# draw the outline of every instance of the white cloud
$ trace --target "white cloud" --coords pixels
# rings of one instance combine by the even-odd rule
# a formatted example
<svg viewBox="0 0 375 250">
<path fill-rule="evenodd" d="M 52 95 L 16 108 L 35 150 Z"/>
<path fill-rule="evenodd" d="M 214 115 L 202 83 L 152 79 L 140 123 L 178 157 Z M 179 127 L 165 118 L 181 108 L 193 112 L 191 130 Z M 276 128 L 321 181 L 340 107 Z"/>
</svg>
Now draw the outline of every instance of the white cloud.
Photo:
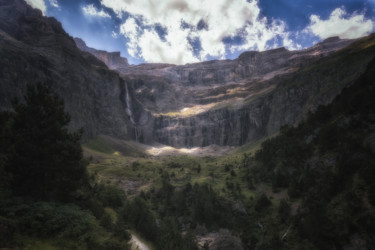
<svg viewBox="0 0 375 250">
<path fill-rule="evenodd" d="M 138 46 L 138 38 L 140 33 L 140 29 L 137 24 L 134 18 L 128 18 L 125 23 L 123 23 L 120 27 L 120 34 L 124 35 L 128 39 L 127 48 L 129 55 L 136 58 L 138 54 L 139 49 Z"/>
<path fill-rule="evenodd" d="M 329 38 L 329 37 L 338 36 L 343 39 L 352 39 L 364 36 L 372 32 L 373 28 L 373 22 L 369 19 L 366 20 L 364 14 L 355 13 L 351 15 L 348 15 L 343 7 L 341 8 L 337 8 L 332 12 L 327 20 L 322 20 L 319 16 L 315 15 L 310 15 L 310 24 L 305 30 L 305 32 L 314 34 L 315 35 L 322 39 Z"/>
<path fill-rule="evenodd" d="M 269 45 L 269 42 L 277 38 L 291 48 L 295 47 L 294 43 L 289 39 L 289 34 L 285 32 L 286 26 L 282 21 L 271 21 L 264 17 L 260 18 L 260 10 L 257 0 L 224 0 L 220 1 L 212 0 L 101 0 L 102 5 L 113 10 L 121 19 L 125 12 L 130 15 L 120 27 L 120 33 L 128 39 L 127 45 L 129 54 L 141 57 L 148 62 L 164 62 L 182 64 L 204 60 L 209 57 L 224 58 L 228 50 L 232 51 L 253 49 L 264 50 L 278 45 Z M 222 39 L 239 37 L 243 42 L 239 45 L 229 47 Z M 190 41 L 199 40 L 201 48 L 198 54 L 194 53 Z M 159 25 L 166 31 L 162 39 L 156 30 Z M 199 23 L 203 24 L 201 28 L 197 27 Z"/>
<path fill-rule="evenodd" d="M 45 15 L 47 8 L 45 4 L 44 0 L 26 0 L 27 3 L 34 8 L 40 9 L 42 11 L 43 15 Z"/>
<path fill-rule="evenodd" d="M 82 9 L 85 15 L 100 17 L 105 18 L 110 18 L 110 15 L 106 12 L 104 10 L 100 10 L 100 11 L 92 4 L 90 4 L 82 7 Z"/>
<path fill-rule="evenodd" d="M 187 62 L 196 62 L 199 60 L 191 54 L 192 49 L 186 38 L 188 30 L 183 30 L 179 27 L 170 27 L 164 41 L 159 36 L 154 29 L 146 29 L 142 31 L 141 27 L 139 26 L 134 18 L 128 18 L 125 23 L 120 26 L 120 34 L 124 35 L 128 40 L 127 45 L 128 53 L 133 57 L 141 57 L 148 62 L 164 62 L 181 64 Z"/>
<path fill-rule="evenodd" d="M 56 8 L 59 8 L 59 5 L 57 0 L 49 0 L 50 5 Z"/>
</svg>

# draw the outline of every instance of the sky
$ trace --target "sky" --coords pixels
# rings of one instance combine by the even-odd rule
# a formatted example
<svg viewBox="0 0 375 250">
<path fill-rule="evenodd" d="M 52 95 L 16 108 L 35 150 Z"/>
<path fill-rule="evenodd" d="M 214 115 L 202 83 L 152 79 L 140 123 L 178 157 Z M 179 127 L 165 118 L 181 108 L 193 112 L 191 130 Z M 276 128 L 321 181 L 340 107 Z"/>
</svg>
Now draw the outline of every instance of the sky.
<svg viewBox="0 0 375 250">
<path fill-rule="evenodd" d="M 41 9 L 44 15 L 54 17 L 61 22 L 64 28 L 71 36 L 82 38 L 89 47 L 110 51 L 120 51 L 122 56 L 128 58 L 129 63 L 133 64 L 148 63 L 161 63 L 184 64 L 217 59 L 236 59 L 242 52 L 251 50 L 262 51 L 283 46 L 290 50 L 307 48 L 329 37 L 338 36 L 343 39 L 355 39 L 375 32 L 375 0 L 26 0 L 32 7 Z"/>
</svg>

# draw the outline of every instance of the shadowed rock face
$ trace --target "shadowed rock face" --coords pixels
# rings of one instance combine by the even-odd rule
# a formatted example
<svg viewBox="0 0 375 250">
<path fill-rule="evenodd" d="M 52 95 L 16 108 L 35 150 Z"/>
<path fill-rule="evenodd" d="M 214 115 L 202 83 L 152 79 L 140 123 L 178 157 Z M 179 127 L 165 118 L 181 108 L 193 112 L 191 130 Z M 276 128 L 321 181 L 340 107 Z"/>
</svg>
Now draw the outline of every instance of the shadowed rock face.
<svg viewBox="0 0 375 250">
<path fill-rule="evenodd" d="M 91 138 L 101 134 L 106 134 L 118 137 L 130 139 L 134 138 L 134 128 L 126 111 L 127 107 L 126 96 L 126 82 L 115 72 L 110 70 L 100 61 L 90 54 L 82 52 L 77 48 L 74 41 L 62 28 L 61 24 L 53 18 L 44 17 L 40 11 L 32 8 L 23 1 L 19 0 L 0 0 L 0 108 L 9 110 L 11 101 L 15 97 L 22 100 L 27 84 L 33 84 L 37 82 L 44 82 L 51 85 L 53 90 L 61 96 L 65 102 L 66 109 L 72 116 L 71 129 L 77 129 L 83 127 L 85 131 L 84 138 Z M 137 108 L 137 102 L 132 105 Z"/>
</svg>

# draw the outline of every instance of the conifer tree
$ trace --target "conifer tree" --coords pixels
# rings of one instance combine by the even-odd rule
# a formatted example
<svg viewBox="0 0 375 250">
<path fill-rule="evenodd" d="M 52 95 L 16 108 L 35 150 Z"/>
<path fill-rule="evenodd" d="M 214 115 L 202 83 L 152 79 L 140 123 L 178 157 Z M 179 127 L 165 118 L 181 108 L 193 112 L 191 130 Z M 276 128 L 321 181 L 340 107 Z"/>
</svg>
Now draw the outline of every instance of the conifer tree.
<svg viewBox="0 0 375 250">
<path fill-rule="evenodd" d="M 13 126 L 14 142 L 13 140 L 14 152 L 12 159 L 8 165 L 8 169 L 12 176 L 12 189 L 16 195 L 27 196 L 39 199 L 50 200 L 67 200 L 73 192 L 87 180 L 86 165 L 84 161 L 80 141 L 82 131 L 70 133 L 67 127 L 70 121 L 70 115 L 64 111 L 64 103 L 47 85 L 39 83 L 39 84 L 28 86 L 24 104 L 14 100 L 13 107 L 15 112 Z"/>
</svg>

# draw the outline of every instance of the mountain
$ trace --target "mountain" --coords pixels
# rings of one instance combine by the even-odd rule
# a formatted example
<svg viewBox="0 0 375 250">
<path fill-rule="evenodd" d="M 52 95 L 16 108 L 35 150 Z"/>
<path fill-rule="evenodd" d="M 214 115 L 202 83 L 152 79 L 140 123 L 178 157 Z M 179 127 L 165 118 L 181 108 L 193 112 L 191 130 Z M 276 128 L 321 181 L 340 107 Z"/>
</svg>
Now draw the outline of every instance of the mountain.
<svg viewBox="0 0 375 250">
<path fill-rule="evenodd" d="M 369 60 L 375 56 L 373 44 L 375 37 L 373 35 L 358 41 L 330 38 L 310 48 L 299 51 L 289 51 L 283 48 L 262 52 L 245 52 L 235 60 L 212 61 L 185 65 L 145 64 L 119 69 L 123 77 L 131 84 L 135 91 L 135 97 L 153 114 L 151 121 L 136 121 L 140 137 L 177 147 L 207 146 L 212 144 L 237 146 L 245 144 L 276 133 L 283 124 L 295 124 L 305 118 L 307 113 L 314 111 L 320 104 L 328 104 L 345 87 L 350 85 L 364 70 Z"/>
<path fill-rule="evenodd" d="M 33 84 L 37 82 L 44 82 L 52 86 L 52 89 L 64 99 L 65 105 L 72 118 L 71 129 L 75 130 L 83 126 L 85 133 L 85 138 L 92 138 L 102 134 L 131 139 L 134 135 L 130 107 L 131 88 L 116 72 L 109 70 L 105 64 L 90 54 L 79 50 L 74 41 L 63 29 L 60 23 L 55 18 L 42 16 L 41 11 L 32 8 L 22 0 L 0 0 L 0 108 L 9 110 L 11 101 L 15 97 L 22 100 L 27 84 Z M 137 102 L 132 102 L 131 105 L 136 106 Z"/>
<path fill-rule="evenodd" d="M 157 142 L 177 147 L 205 146 L 214 144 L 236 146 L 242 145 L 276 133 L 282 125 L 296 123 L 304 118 L 308 112 L 313 111 L 320 105 L 329 103 L 345 87 L 350 85 L 364 70 L 370 59 L 374 57 L 374 35 L 356 41 L 330 38 L 310 48 L 299 51 L 288 51 L 285 47 L 262 52 L 249 51 L 242 54 L 236 60 L 218 60 L 185 65 L 155 64 L 128 65 L 127 60 L 117 52 L 111 53 L 90 48 L 81 40 L 70 37 L 63 29 L 60 23 L 53 18 L 43 16 L 40 11 L 33 9 L 21 0 L 10 1 L 0 0 L 0 108 L 9 110 L 12 97 L 22 98 L 27 85 L 41 81 L 52 85 L 54 91 L 64 98 L 67 110 L 72 116 L 71 129 L 83 127 L 85 131 L 85 139 L 93 138 L 99 135 L 106 135 L 124 139 L 131 139 L 145 143 Z"/>
</svg>

